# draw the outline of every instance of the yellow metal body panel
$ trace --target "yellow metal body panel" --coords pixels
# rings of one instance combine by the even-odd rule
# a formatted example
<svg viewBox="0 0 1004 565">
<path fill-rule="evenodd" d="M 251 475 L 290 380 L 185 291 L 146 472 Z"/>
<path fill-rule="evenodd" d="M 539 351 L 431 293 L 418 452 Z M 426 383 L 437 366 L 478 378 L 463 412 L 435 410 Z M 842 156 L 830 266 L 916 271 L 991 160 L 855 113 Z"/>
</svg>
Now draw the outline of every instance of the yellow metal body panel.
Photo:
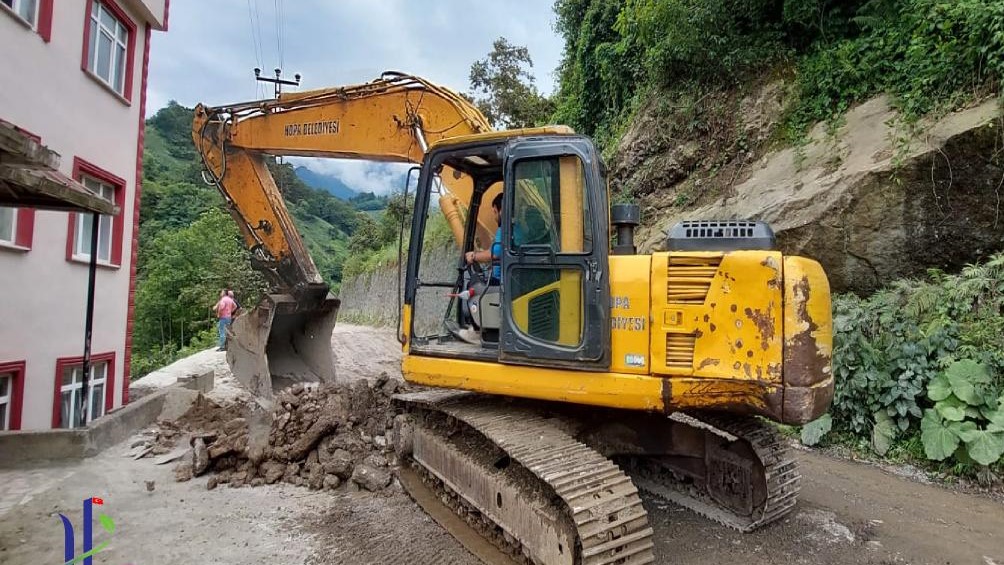
<svg viewBox="0 0 1004 565">
<path fill-rule="evenodd" d="M 243 171 L 250 161 L 233 157 L 243 152 L 255 154 L 251 159 L 262 159 L 262 154 L 326 157 L 419 163 L 423 161 L 427 144 L 441 146 L 479 140 L 500 141 L 517 136 L 572 133 L 567 127 L 534 128 L 495 132 L 488 121 L 475 106 L 458 94 L 418 77 L 391 73 L 369 83 L 283 94 L 278 100 L 263 100 L 214 108 L 197 105 L 191 136 L 212 174 L 221 179 L 220 189 L 229 202 L 239 204 L 232 210 L 249 247 L 258 245 L 278 260 L 302 261 L 294 242 L 278 237 L 263 238 L 255 228 L 262 222 L 289 215 L 281 200 L 262 214 L 253 213 L 257 207 L 238 202 L 267 189 L 252 171 Z M 452 169 L 445 167 L 440 177 L 446 190 L 467 206 L 474 187 L 466 175 L 455 176 Z M 479 210 L 477 239 L 485 248 L 491 243 L 497 226 L 490 206 L 484 205 Z M 217 112 L 235 117 L 223 124 Z M 499 189 L 489 194 L 489 201 Z"/>
<path fill-rule="evenodd" d="M 609 272 L 611 296 L 610 314 L 611 322 L 611 371 L 646 375 L 650 373 L 650 298 L 651 288 L 650 275 L 651 255 L 616 255 L 609 258 Z"/>
<path fill-rule="evenodd" d="M 530 137 L 548 135 L 572 135 L 576 132 L 571 128 L 563 125 L 552 125 L 547 126 L 528 128 L 522 128 L 498 131 L 489 131 L 482 133 L 452 136 L 446 139 L 438 140 L 430 144 L 429 150 L 475 142 L 492 142 L 505 140 L 518 137 Z"/>
<path fill-rule="evenodd" d="M 410 351 L 412 320 L 412 306 L 408 304 L 404 304 L 402 310 L 402 321 L 401 319 L 402 326 L 399 330 L 404 337 L 402 346 L 402 350 L 405 355 L 408 355 Z"/>
<path fill-rule="evenodd" d="M 662 394 L 663 379 L 645 376 L 606 372 L 583 372 L 548 368 L 507 365 L 498 363 L 406 355 L 403 361 L 403 372 L 408 382 L 429 386 L 462 389 L 486 393 L 599 406 L 651 411 L 663 410 Z"/>
<path fill-rule="evenodd" d="M 659 374 L 760 381 L 780 384 L 782 376 L 782 272 L 781 253 L 772 251 L 737 251 L 718 255 L 721 259 L 709 281 L 706 277 L 674 277 L 674 269 L 690 268 L 690 264 L 675 268 L 670 261 L 674 259 L 698 259 L 714 258 L 716 254 L 700 253 L 657 253 L 652 258 L 652 303 L 654 323 L 659 325 L 652 333 L 653 372 Z M 707 285 L 703 298 L 689 288 L 675 295 L 685 297 L 674 301 L 666 289 L 675 284 L 686 285 L 692 284 L 694 289 Z M 689 358 L 689 363 L 678 363 L 677 359 Z"/>
<path fill-rule="evenodd" d="M 831 363 L 833 334 L 830 293 L 828 282 L 821 266 L 815 261 L 800 257 L 784 257 L 785 300 L 784 311 L 784 374 L 783 421 L 797 424 L 809 422 L 824 414 L 833 398 L 834 382 Z"/>
</svg>

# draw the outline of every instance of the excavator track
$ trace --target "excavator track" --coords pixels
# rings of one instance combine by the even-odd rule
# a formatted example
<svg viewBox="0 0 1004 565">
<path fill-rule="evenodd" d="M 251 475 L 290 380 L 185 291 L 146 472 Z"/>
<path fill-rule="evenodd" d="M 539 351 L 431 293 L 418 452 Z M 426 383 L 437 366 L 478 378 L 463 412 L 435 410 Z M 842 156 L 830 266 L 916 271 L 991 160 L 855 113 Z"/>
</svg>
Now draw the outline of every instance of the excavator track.
<svg viewBox="0 0 1004 565">
<path fill-rule="evenodd" d="M 685 414 L 683 421 L 722 439 L 708 443 L 717 447 L 706 449 L 704 480 L 693 480 L 671 464 L 666 464 L 653 457 L 633 457 L 626 463 L 638 488 L 660 498 L 676 503 L 719 523 L 743 532 L 749 532 L 782 518 L 794 509 L 800 489 L 801 478 L 795 460 L 791 458 L 783 438 L 769 425 L 755 418 L 708 413 Z M 738 458 L 726 447 L 738 442 L 752 453 L 752 457 Z"/>
<path fill-rule="evenodd" d="M 500 537 L 532 563 L 563 563 L 589 565 L 640 565 L 654 562 L 652 532 L 635 484 L 610 460 L 572 436 L 560 422 L 535 409 L 495 397 L 444 391 L 404 394 L 394 398 L 411 412 L 406 432 L 396 434 L 398 452 L 410 457 L 445 489 L 463 501 L 461 512 L 479 514 L 478 521 L 490 521 L 501 533 Z"/>
</svg>

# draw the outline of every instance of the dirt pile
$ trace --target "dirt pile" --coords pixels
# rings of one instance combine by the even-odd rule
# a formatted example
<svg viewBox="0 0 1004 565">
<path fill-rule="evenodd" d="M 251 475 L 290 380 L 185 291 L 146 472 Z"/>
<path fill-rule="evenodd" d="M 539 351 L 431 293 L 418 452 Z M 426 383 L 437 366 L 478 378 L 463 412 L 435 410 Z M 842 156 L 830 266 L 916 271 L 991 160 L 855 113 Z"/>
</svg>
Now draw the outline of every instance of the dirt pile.
<svg viewBox="0 0 1004 565">
<path fill-rule="evenodd" d="M 272 411 L 267 411 L 255 405 L 221 406 L 200 396 L 192 407 L 177 423 L 189 431 L 191 447 L 174 469 L 177 481 L 185 481 L 205 473 L 211 473 L 207 485 L 210 490 L 225 482 L 232 487 L 272 484 L 281 481 L 314 489 L 333 489 L 345 484 L 348 489 L 382 490 L 393 482 L 393 451 L 388 438 L 395 414 L 389 397 L 405 385 L 399 381 L 383 377 L 374 382 L 358 381 L 349 386 L 341 385 L 304 386 L 298 383 L 278 393 Z"/>
</svg>

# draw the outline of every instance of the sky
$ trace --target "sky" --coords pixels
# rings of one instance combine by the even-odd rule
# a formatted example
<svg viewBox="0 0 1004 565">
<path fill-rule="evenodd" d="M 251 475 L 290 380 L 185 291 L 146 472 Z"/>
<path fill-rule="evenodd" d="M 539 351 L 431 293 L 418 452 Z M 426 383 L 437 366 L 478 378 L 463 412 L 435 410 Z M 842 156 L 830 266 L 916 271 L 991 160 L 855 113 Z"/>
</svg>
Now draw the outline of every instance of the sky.
<svg viewBox="0 0 1004 565">
<path fill-rule="evenodd" d="M 502 35 L 514 44 L 528 47 L 538 88 L 547 95 L 553 92 L 563 43 L 553 28 L 553 0 L 171 0 L 169 32 L 153 34 L 146 114 L 151 115 L 172 100 L 190 107 L 202 101 L 213 106 L 273 96 L 271 85 L 257 86 L 251 69 L 258 67 L 271 77 L 280 65 L 285 79 L 301 73 L 301 89 L 360 83 L 376 78 L 385 70 L 405 71 L 459 91 L 468 91 L 470 65 L 490 52 L 493 41 Z M 408 167 L 357 161 L 294 159 L 317 172 L 332 174 L 356 190 L 384 193 L 399 189 L 392 180 Z"/>
</svg>

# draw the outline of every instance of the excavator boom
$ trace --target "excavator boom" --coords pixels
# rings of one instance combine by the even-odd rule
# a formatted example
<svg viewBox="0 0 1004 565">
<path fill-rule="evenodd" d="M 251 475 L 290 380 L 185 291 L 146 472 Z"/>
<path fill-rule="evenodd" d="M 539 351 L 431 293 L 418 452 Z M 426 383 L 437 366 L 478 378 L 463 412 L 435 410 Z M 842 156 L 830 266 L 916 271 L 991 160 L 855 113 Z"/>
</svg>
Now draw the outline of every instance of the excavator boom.
<svg viewBox="0 0 1004 565">
<path fill-rule="evenodd" d="M 295 226 L 268 165 L 273 156 L 331 157 L 420 164 L 429 144 L 446 138 L 490 131 L 492 127 L 478 109 L 456 93 L 414 76 L 390 72 L 369 83 L 280 95 L 279 99 L 254 101 L 215 107 L 197 105 L 191 133 L 203 161 L 206 180 L 219 188 L 250 252 L 253 266 L 264 273 L 274 289 L 254 310 L 236 320 L 229 335 L 228 358 L 236 375 L 262 399 L 270 399 L 274 379 L 328 381 L 335 376 L 329 342 L 339 303 L 331 296 Z M 462 175 L 443 174 L 442 206 L 456 238 L 463 238 L 463 204 L 469 200 L 469 180 Z M 495 226 L 489 210 L 482 210 L 480 240 L 488 242 Z"/>
</svg>

